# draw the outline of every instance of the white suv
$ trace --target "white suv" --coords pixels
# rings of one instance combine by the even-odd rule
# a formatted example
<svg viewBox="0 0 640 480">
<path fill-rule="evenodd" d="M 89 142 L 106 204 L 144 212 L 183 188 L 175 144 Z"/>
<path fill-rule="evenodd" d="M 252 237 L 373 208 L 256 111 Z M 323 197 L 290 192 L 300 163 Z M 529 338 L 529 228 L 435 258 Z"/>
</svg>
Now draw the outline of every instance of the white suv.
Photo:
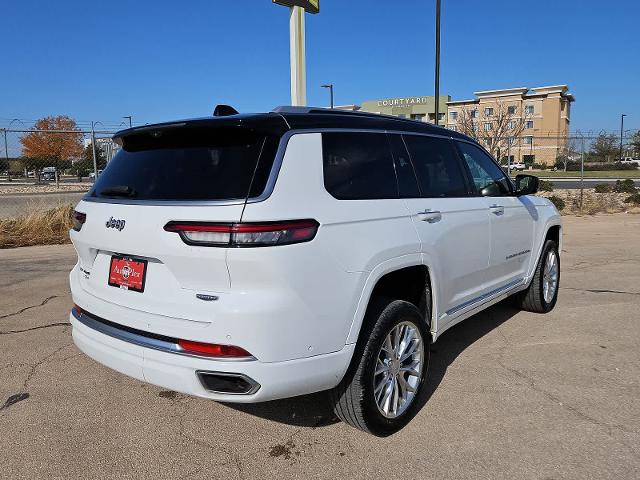
<svg viewBox="0 0 640 480">
<path fill-rule="evenodd" d="M 79 258 L 69 277 L 75 305 L 70 315 L 76 345 L 95 360 L 131 377 L 176 391 L 226 402 L 257 402 L 327 390 L 336 414 L 349 424 L 377 435 L 389 435 L 406 425 L 425 400 L 430 344 L 450 327 L 510 295 L 526 310 L 546 313 L 555 306 L 558 291 L 561 218 L 551 202 L 535 196 L 537 178 L 520 174 L 515 186 L 483 148 L 465 135 L 419 122 L 370 114 L 287 107 L 264 114 L 222 116 L 138 127 L 122 131 L 113 137 L 123 147 L 76 208 L 71 236 Z"/>
</svg>

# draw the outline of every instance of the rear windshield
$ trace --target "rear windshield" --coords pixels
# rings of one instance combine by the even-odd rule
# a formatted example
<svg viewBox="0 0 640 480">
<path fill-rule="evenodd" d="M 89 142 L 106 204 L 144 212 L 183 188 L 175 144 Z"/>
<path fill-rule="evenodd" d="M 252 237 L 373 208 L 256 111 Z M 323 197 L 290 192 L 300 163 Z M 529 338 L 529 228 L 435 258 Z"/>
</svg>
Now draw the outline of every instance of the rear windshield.
<svg viewBox="0 0 640 480">
<path fill-rule="evenodd" d="M 235 200 L 258 196 L 264 191 L 277 149 L 278 138 L 237 127 L 205 128 L 184 127 L 149 132 L 125 137 L 123 147 L 108 164 L 90 192 L 88 197 L 142 200 Z"/>
</svg>

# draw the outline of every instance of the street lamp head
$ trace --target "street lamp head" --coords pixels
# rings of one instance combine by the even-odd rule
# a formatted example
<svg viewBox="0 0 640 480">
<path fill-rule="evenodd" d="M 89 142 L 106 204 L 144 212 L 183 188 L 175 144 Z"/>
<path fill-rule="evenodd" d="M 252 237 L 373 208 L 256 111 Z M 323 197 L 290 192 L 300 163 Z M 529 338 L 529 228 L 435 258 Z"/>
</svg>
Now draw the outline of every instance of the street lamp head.
<svg viewBox="0 0 640 480">
<path fill-rule="evenodd" d="M 321 85 L 322 88 L 332 88 L 333 86 L 333 84 L 324 84 L 326 85 Z"/>
</svg>

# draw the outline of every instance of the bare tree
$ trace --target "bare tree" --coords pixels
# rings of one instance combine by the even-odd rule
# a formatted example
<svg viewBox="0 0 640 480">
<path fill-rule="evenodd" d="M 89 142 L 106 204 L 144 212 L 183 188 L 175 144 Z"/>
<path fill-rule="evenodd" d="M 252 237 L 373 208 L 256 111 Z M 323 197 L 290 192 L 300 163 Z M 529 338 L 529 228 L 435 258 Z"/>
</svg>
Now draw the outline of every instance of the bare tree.
<svg viewBox="0 0 640 480">
<path fill-rule="evenodd" d="M 493 157 L 497 157 L 498 152 L 505 152 L 517 146 L 520 142 L 522 133 L 525 128 L 527 120 L 531 119 L 531 114 L 518 111 L 518 104 L 513 102 L 502 102 L 498 101 L 480 109 L 476 106 L 463 107 L 458 113 L 457 130 L 475 139 L 486 147 Z"/>
</svg>

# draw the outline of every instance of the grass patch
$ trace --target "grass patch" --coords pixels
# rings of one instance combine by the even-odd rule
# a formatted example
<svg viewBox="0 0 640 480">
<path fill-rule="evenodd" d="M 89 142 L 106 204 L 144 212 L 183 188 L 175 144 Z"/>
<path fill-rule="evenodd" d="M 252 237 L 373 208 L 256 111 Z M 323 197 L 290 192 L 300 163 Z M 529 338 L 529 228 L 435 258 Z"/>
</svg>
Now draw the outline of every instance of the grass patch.
<svg viewBox="0 0 640 480">
<path fill-rule="evenodd" d="M 74 207 L 70 204 L 65 204 L 48 210 L 34 209 L 14 218 L 0 219 L 0 249 L 39 245 L 49 245 L 69 243 L 69 230 L 71 226 L 71 215 Z"/>
</svg>

